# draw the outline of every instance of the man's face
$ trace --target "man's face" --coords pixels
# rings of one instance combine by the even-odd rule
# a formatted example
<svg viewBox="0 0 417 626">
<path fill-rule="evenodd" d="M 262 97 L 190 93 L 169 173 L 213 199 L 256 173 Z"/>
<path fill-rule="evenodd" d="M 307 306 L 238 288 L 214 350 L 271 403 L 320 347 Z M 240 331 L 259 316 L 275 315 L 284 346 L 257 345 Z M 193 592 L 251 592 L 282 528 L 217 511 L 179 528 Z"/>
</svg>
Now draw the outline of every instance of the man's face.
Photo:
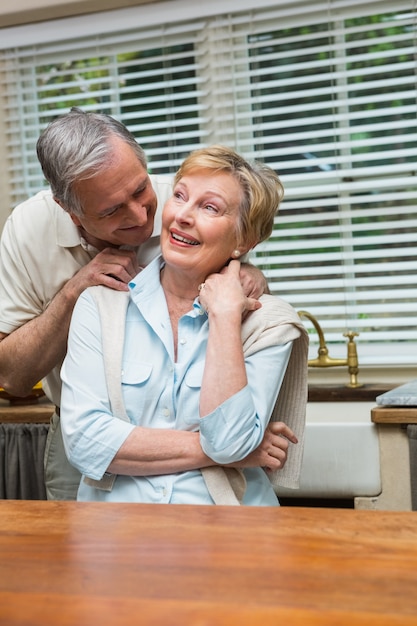
<svg viewBox="0 0 417 626">
<path fill-rule="evenodd" d="M 114 138 L 112 142 L 114 147 L 114 156 L 110 165 L 92 178 L 80 181 L 74 186 L 83 207 L 83 215 L 79 217 L 71 214 L 72 221 L 82 230 L 83 235 L 90 244 L 100 249 L 110 245 L 115 247 L 126 245 L 135 247 L 147 241 L 153 232 L 154 218 L 157 206 L 157 199 L 147 172 L 140 162 L 131 147 L 118 138 Z"/>
</svg>

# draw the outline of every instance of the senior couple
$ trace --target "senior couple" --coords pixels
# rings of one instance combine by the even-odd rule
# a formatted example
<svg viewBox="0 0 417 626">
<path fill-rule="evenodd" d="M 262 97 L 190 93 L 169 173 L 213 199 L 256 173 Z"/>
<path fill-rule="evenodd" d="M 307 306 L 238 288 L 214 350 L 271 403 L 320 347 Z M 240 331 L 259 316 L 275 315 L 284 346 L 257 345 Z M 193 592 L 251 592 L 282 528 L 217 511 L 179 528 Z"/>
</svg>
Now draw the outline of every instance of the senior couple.
<svg viewBox="0 0 417 626">
<path fill-rule="evenodd" d="M 0 295 L 0 385 L 22 396 L 42 377 L 46 393 L 56 405 L 44 462 L 48 497 L 54 499 L 217 504 L 278 505 L 274 485 L 297 486 L 302 455 L 306 394 L 307 336 L 293 309 L 280 299 L 266 294 L 262 275 L 239 260 L 270 235 L 283 191 L 277 175 L 265 165 L 249 163 L 229 148 L 218 146 L 197 150 L 184 160 L 173 182 L 148 174 L 144 152 L 124 126 L 109 116 L 74 110 L 51 123 L 38 140 L 38 156 L 52 192 L 43 192 L 14 209 L 4 229 L 1 246 Z"/>
</svg>

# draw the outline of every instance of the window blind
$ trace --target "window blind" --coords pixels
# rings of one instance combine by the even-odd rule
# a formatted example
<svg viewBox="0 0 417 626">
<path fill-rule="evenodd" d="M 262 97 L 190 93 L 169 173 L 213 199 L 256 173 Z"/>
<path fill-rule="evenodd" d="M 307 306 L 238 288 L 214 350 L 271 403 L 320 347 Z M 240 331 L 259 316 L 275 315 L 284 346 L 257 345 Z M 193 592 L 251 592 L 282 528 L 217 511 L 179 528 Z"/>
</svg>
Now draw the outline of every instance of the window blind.
<svg viewBox="0 0 417 626">
<path fill-rule="evenodd" d="M 5 95 L 6 139 L 9 153 L 8 172 L 14 188 L 13 205 L 45 185 L 34 153 L 38 134 L 52 118 L 74 106 L 107 112 L 124 122 L 147 152 L 151 172 L 173 173 L 185 155 L 198 146 L 218 142 L 233 146 L 248 158 L 263 160 L 280 173 L 286 192 L 271 239 L 254 249 L 251 260 L 265 272 L 272 292 L 285 298 L 297 309 L 309 310 L 320 320 L 328 343 L 342 345 L 345 330 L 357 331 L 360 364 L 416 364 L 417 335 L 416 310 L 417 299 L 416 112 L 416 9 L 414 1 L 392 3 L 343 1 L 278 3 L 242 1 L 239 11 L 213 4 L 205 11 L 189 2 L 170 2 L 170 15 L 160 11 L 141 28 L 141 7 L 119 12 L 118 30 L 111 30 L 112 14 L 97 19 L 108 20 L 85 34 L 60 37 L 49 27 L 49 39 L 6 48 L 1 52 L 1 85 Z M 181 19 L 175 19 L 175 8 L 181 6 Z M 316 336 L 312 334 L 312 352 L 316 351 Z"/>
</svg>

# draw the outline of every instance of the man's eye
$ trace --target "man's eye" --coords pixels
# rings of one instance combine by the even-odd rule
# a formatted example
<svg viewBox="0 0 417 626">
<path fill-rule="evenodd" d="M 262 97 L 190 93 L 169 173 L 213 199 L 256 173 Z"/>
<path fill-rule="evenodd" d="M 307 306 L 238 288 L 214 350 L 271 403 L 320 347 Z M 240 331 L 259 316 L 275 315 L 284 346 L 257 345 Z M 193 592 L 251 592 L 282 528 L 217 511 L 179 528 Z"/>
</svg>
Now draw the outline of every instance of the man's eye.
<svg viewBox="0 0 417 626">
<path fill-rule="evenodd" d="M 104 217 L 104 218 L 113 216 L 118 211 L 118 207 L 111 209 L 101 216 Z"/>
</svg>

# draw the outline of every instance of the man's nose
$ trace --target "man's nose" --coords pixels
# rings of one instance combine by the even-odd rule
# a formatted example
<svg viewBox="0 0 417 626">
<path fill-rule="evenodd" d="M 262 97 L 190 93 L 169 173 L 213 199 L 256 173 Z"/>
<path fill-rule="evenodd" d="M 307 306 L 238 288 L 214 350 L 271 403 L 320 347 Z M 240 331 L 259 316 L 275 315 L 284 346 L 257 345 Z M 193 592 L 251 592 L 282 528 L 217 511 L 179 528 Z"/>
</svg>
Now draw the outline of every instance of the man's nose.
<svg viewBox="0 0 417 626">
<path fill-rule="evenodd" d="M 137 222 L 141 225 L 145 225 L 148 220 L 148 211 L 147 207 L 144 203 L 139 200 L 135 200 L 129 204 L 129 211 L 134 217 Z"/>
</svg>

